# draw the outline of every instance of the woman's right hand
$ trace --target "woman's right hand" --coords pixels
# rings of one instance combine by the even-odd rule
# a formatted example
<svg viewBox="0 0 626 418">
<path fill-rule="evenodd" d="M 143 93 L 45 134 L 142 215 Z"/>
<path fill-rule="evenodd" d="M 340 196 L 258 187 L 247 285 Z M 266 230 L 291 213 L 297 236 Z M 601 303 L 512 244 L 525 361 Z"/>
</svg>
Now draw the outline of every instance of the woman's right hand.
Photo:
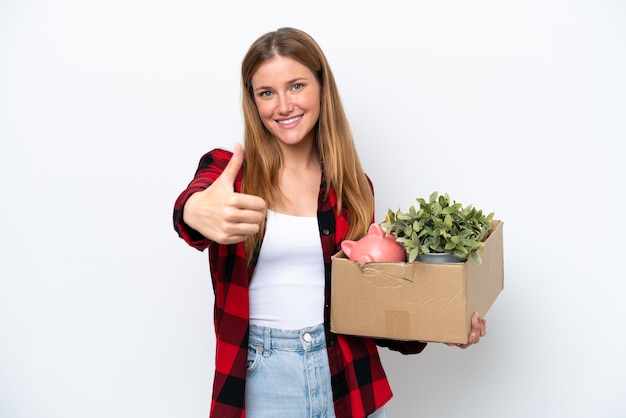
<svg viewBox="0 0 626 418">
<path fill-rule="evenodd" d="M 257 196 L 238 193 L 234 191 L 235 178 L 243 163 L 243 150 L 241 144 L 236 142 L 232 157 L 223 172 L 211 186 L 190 196 L 184 206 L 183 219 L 186 224 L 207 238 L 219 244 L 234 244 L 245 240 L 247 236 L 258 232 L 265 215 L 266 203 L 263 199 Z"/>
</svg>

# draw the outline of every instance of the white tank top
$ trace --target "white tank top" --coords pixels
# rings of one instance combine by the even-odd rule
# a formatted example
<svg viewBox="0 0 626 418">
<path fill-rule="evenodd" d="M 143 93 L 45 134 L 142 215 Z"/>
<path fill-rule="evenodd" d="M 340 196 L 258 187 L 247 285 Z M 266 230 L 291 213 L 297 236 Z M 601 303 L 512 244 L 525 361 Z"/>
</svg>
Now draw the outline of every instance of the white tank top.
<svg viewBox="0 0 626 418">
<path fill-rule="evenodd" d="M 256 325 L 289 330 L 299 329 L 320 324 L 324 322 L 324 289 L 325 279 L 323 255 L 317 217 L 303 217 L 281 214 L 268 210 L 265 233 L 257 263 L 249 288 L 250 312 L 250 322 Z"/>
</svg>

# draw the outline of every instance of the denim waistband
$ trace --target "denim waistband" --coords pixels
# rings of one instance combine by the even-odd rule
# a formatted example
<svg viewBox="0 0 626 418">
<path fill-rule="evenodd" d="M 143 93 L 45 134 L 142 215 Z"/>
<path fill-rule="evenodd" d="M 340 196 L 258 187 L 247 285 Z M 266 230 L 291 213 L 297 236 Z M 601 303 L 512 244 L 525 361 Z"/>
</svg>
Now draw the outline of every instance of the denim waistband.
<svg viewBox="0 0 626 418">
<path fill-rule="evenodd" d="M 266 327 L 250 324 L 249 329 L 249 344 L 252 346 L 262 346 L 264 352 L 273 349 L 292 351 L 304 351 L 326 346 L 324 328 L 323 324 L 318 325 L 297 330 L 285 330 Z"/>
</svg>

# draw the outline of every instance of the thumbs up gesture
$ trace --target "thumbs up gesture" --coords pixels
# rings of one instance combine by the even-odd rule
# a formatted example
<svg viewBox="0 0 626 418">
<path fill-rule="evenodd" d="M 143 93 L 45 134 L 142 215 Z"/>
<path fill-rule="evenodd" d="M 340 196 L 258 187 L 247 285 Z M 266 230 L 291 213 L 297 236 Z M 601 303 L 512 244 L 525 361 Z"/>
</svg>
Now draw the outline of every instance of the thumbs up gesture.
<svg viewBox="0 0 626 418">
<path fill-rule="evenodd" d="M 244 241 L 247 236 L 258 232 L 263 219 L 266 203 L 261 197 L 234 192 L 234 186 L 235 178 L 243 163 L 243 150 L 241 144 L 237 143 L 230 161 L 222 173 L 213 184 L 204 190 L 197 192 L 190 196 L 184 206 L 183 217 L 184 222 L 207 238 L 220 244 L 232 244 Z"/>
</svg>

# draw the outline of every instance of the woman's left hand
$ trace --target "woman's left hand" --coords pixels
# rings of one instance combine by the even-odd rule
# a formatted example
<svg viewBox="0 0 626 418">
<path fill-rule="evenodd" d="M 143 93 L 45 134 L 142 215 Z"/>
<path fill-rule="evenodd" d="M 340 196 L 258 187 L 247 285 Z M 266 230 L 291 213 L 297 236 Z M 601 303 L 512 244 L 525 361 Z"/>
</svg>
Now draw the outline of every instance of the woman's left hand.
<svg viewBox="0 0 626 418">
<path fill-rule="evenodd" d="M 481 318 L 477 312 L 474 312 L 471 319 L 471 330 L 468 339 L 468 343 L 462 344 L 447 343 L 447 345 L 452 346 L 456 346 L 460 348 L 464 349 L 474 344 L 477 344 L 480 340 L 480 338 L 486 335 L 486 320 Z"/>
</svg>

